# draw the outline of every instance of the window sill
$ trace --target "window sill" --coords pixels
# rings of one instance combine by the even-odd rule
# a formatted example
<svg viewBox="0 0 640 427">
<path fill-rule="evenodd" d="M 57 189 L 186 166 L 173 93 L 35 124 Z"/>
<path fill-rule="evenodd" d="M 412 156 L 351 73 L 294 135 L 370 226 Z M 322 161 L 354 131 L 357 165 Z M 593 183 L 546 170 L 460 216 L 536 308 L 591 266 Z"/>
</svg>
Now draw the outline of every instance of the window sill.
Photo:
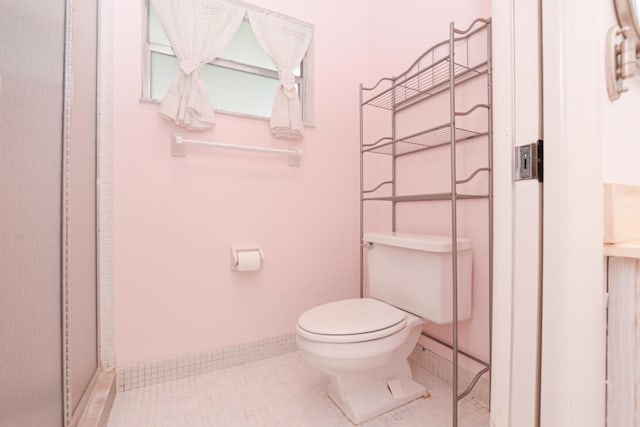
<svg viewBox="0 0 640 427">
<path fill-rule="evenodd" d="M 228 116 L 244 118 L 263 121 L 269 122 L 270 117 L 260 116 L 251 114 L 234 112 L 230 111 L 214 109 L 215 113 L 224 115 Z M 153 104 L 158 105 L 162 102 L 154 99 L 144 98 L 140 98 L 139 101 L 144 104 Z M 315 128 L 315 123 L 310 123 L 304 122 L 303 124 L 305 128 Z"/>
</svg>

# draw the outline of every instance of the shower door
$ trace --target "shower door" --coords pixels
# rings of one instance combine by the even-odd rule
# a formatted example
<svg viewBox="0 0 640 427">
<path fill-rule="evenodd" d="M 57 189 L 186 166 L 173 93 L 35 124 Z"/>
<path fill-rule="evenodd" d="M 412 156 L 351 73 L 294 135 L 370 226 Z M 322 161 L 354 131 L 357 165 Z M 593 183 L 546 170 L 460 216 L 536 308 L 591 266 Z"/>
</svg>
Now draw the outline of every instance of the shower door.
<svg viewBox="0 0 640 427">
<path fill-rule="evenodd" d="M 52 427 L 75 424 L 83 410 L 87 395 L 98 368 L 96 248 L 96 199 L 97 1 L 47 0 L 0 0 L 0 427 Z"/>
<path fill-rule="evenodd" d="M 0 0 L 0 427 L 42 426 L 51 427 L 63 425 L 61 302 L 61 179 L 63 116 L 65 25 L 65 0 Z"/>
</svg>

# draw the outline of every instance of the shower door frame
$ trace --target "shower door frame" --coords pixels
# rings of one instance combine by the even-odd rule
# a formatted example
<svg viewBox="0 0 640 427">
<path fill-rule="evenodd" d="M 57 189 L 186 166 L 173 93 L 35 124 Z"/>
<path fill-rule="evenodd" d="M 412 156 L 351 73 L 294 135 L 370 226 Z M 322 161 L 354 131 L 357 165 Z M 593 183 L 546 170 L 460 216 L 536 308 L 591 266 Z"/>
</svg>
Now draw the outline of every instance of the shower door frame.
<svg viewBox="0 0 640 427">
<path fill-rule="evenodd" d="M 62 250 L 61 301 L 62 318 L 61 322 L 62 338 L 62 388 L 63 418 L 65 426 L 76 426 L 86 418 L 102 366 L 100 354 L 100 286 L 98 278 L 99 264 L 98 239 L 99 220 L 98 203 L 98 168 L 99 160 L 98 143 L 99 121 L 99 55 L 101 0 L 91 0 L 95 5 L 86 4 L 74 7 L 74 0 L 65 0 L 64 94 L 62 149 L 62 233 L 61 246 Z M 80 305 L 71 301 L 73 296 L 78 298 L 77 286 L 83 287 L 89 285 L 96 287 L 89 293 L 94 295 L 95 308 L 93 312 L 95 327 L 95 333 L 88 342 L 94 343 L 95 368 L 89 378 L 84 371 L 73 377 L 74 361 L 82 350 L 72 346 L 74 339 L 72 319 L 81 320 L 75 307 Z M 92 224 L 94 233 L 92 245 L 94 253 L 94 268 L 90 273 L 91 279 L 73 261 L 74 254 L 81 254 L 87 243 L 83 233 L 87 218 L 83 211 L 88 184 L 93 190 Z M 89 167 L 91 178 L 90 184 L 85 181 L 86 173 L 83 154 L 86 148 L 79 148 L 84 144 L 93 144 L 93 166 Z M 95 99 L 93 122 L 85 120 L 82 105 L 89 102 L 93 105 Z M 80 175 L 74 174 L 74 164 L 80 164 Z M 84 85 L 87 78 L 96 83 L 90 87 Z M 91 87 L 95 87 L 95 96 L 91 98 Z M 95 47 L 85 42 L 95 40 Z M 86 341 L 87 337 L 81 334 L 80 341 Z M 86 21 L 88 15 L 94 21 Z M 96 32 L 89 35 L 85 31 Z M 73 106 L 77 100 L 80 105 Z M 77 262 L 83 264 L 83 259 Z"/>
</svg>

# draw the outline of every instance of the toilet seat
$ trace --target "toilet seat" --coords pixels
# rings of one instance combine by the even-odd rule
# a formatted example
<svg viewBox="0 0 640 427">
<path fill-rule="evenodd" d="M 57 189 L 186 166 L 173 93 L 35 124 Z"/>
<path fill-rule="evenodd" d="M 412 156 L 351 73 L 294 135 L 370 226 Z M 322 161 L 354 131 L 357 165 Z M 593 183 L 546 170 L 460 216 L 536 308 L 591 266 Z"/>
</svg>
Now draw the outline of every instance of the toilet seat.
<svg viewBox="0 0 640 427">
<path fill-rule="evenodd" d="M 309 310 L 301 315 L 298 320 L 297 331 L 300 336 L 313 341 L 331 343 L 351 343 L 367 341 L 383 338 L 402 330 L 406 325 L 406 316 L 405 312 L 383 302 L 369 298 L 342 300 L 322 305 Z"/>
</svg>

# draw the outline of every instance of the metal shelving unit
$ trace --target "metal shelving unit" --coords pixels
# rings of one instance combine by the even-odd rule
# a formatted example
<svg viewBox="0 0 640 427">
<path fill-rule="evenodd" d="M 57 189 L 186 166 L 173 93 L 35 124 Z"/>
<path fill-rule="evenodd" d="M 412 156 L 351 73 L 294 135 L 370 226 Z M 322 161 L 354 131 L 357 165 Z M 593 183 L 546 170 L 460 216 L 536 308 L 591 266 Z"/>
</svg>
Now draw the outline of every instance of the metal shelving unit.
<svg viewBox="0 0 640 427">
<path fill-rule="evenodd" d="M 457 203 L 467 200 L 486 199 L 488 212 L 487 236 L 489 295 L 489 348 L 491 352 L 493 277 L 493 196 L 492 117 L 491 44 L 491 19 L 476 19 L 467 29 L 458 29 L 450 22 L 449 38 L 433 46 L 419 56 L 413 64 L 399 76 L 382 78 L 372 87 L 360 87 L 360 142 L 361 150 L 360 173 L 361 177 L 360 218 L 360 231 L 361 253 L 360 260 L 361 282 L 361 297 L 364 293 L 364 249 L 362 245 L 365 202 L 383 201 L 392 203 L 392 231 L 396 231 L 396 207 L 398 203 L 441 201 L 449 201 L 451 206 L 453 317 L 458 319 L 457 294 L 458 283 L 457 272 Z M 450 192 L 415 194 L 397 194 L 397 160 L 402 157 L 437 149 L 448 149 L 450 153 Z M 458 348 L 458 321 L 453 324 L 451 344 L 424 333 L 427 337 L 451 349 L 453 358 L 452 393 L 452 418 L 454 427 L 458 426 L 458 402 L 469 394 L 481 376 L 491 370 L 491 360 L 484 361 Z M 432 101 L 435 96 L 449 93 L 449 121 L 440 124 L 429 123 L 429 117 L 425 117 L 425 129 L 397 137 L 397 114 Z M 483 143 L 487 145 L 487 163 L 471 172 L 466 178 L 458 179 L 456 173 L 457 164 L 456 146 L 462 143 L 468 144 Z M 368 107 L 390 111 L 391 134 L 372 142 L 364 141 L 364 117 Z M 385 155 L 391 159 L 391 178 L 370 189 L 364 189 L 364 175 L 365 157 L 370 154 Z M 484 77 L 486 83 L 486 100 L 465 111 L 457 111 L 456 106 L 456 90 L 463 90 L 462 85 Z M 458 380 L 458 355 L 467 357 L 483 366 L 465 390 L 459 393 Z M 472 181 L 482 174 L 487 174 L 487 189 L 480 194 L 467 194 L 458 191 L 458 186 Z M 486 123 L 482 129 L 459 125 L 459 118 L 472 115 L 480 110 L 486 111 Z M 485 38 L 481 44 L 487 53 L 480 52 L 480 60 L 470 61 L 470 53 L 479 38 Z M 375 195 L 382 189 L 386 189 L 392 194 Z"/>
</svg>

